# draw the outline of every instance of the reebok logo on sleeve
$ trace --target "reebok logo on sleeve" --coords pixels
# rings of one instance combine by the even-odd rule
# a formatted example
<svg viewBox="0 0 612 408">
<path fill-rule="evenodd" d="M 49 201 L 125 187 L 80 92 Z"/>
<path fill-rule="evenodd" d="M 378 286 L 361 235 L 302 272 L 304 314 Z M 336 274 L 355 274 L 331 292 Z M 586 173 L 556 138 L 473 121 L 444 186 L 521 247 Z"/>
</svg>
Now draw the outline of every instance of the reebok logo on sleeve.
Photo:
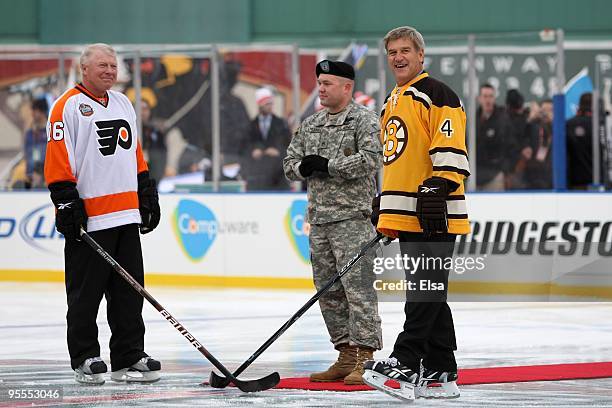
<svg viewBox="0 0 612 408">
<path fill-rule="evenodd" d="M 101 121 L 94 122 L 99 130 L 95 131 L 98 135 L 98 143 L 100 146 L 99 150 L 102 155 L 107 156 L 114 154 L 118 145 L 124 149 L 129 150 L 132 145 L 132 132 L 129 124 L 126 120 L 118 119 L 117 120 Z"/>
<path fill-rule="evenodd" d="M 438 192 L 439 187 L 435 187 L 421 186 L 421 188 L 420 192 L 426 194 L 434 193 L 434 194 Z"/>
</svg>

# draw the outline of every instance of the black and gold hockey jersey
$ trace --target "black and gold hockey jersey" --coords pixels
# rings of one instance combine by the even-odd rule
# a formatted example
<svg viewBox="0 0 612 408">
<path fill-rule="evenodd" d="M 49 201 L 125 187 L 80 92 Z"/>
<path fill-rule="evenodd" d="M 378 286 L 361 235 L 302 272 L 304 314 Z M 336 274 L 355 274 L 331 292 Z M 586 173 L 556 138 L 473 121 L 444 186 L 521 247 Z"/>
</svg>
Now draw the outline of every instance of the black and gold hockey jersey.
<svg viewBox="0 0 612 408">
<path fill-rule="evenodd" d="M 378 230 L 389 236 L 397 236 L 397 231 L 422 232 L 416 214 L 416 201 L 418 186 L 425 180 L 433 176 L 448 179 L 458 184 L 459 188 L 450 194 L 447 200 L 448 222 L 448 232 L 454 234 L 466 234 L 470 232 L 464 190 L 463 180 L 470 174 L 465 141 L 466 117 L 464 109 L 457 95 L 446 85 L 423 72 L 408 83 L 400 87 L 396 86 L 386 100 L 381 113 L 381 139 L 383 143 L 384 157 L 383 179 Z"/>
</svg>

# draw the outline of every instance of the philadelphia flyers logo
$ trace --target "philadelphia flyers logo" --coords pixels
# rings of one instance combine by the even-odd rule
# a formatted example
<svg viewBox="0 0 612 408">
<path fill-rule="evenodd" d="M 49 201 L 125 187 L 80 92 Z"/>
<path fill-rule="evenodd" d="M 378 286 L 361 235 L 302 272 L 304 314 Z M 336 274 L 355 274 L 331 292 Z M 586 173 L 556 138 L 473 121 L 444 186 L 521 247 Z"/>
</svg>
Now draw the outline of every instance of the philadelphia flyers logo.
<svg viewBox="0 0 612 408">
<path fill-rule="evenodd" d="M 388 165 L 395 161 L 398 157 L 399 158 L 405 149 L 408 143 L 408 131 L 406 125 L 399 116 L 393 116 L 386 122 L 384 133 L 384 151 L 383 164 Z"/>
<path fill-rule="evenodd" d="M 132 132 L 129 124 L 126 120 L 116 119 L 118 120 L 100 121 L 95 122 L 95 123 L 99 130 L 95 131 L 98 135 L 98 143 L 100 146 L 99 151 L 105 156 L 114 155 L 118 144 L 123 149 L 129 150 L 132 145 Z"/>
</svg>

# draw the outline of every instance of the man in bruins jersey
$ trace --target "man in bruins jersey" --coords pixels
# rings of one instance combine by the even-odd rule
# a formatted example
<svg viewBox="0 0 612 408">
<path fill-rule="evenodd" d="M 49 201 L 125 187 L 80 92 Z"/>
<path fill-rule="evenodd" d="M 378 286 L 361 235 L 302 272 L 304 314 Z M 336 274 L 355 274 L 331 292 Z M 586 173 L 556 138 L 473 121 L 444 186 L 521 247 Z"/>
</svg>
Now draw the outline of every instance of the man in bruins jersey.
<svg viewBox="0 0 612 408">
<path fill-rule="evenodd" d="M 470 174 L 465 143 L 466 116 L 459 98 L 448 86 L 432 78 L 423 69 L 425 44 L 422 35 L 413 27 L 400 27 L 390 31 L 384 38 L 388 64 L 396 79 L 396 86 L 386 100 L 381 113 L 381 135 L 384 157 L 382 192 L 373 202 L 373 222 L 379 231 L 390 237 L 399 238 L 402 253 L 414 258 L 422 256 L 446 259 L 452 257 L 456 234 L 468 234 L 470 230 L 465 202 L 463 181 Z M 432 297 L 417 298 L 409 291 L 407 295 L 404 330 L 399 334 L 389 360 L 370 361 L 365 364 L 364 380 L 377 388 L 402 398 L 411 399 L 418 397 L 459 397 L 459 392 L 456 386 L 457 367 L 454 355 L 456 345 L 452 314 L 446 299 L 449 270 L 440 265 L 439 270 L 417 270 L 417 275 L 425 273 L 441 277 L 444 284 L 442 294 L 432 302 Z M 388 378 L 405 382 L 402 392 L 385 387 L 384 383 Z M 427 383 L 442 383 L 434 394 L 427 389 Z"/>
</svg>

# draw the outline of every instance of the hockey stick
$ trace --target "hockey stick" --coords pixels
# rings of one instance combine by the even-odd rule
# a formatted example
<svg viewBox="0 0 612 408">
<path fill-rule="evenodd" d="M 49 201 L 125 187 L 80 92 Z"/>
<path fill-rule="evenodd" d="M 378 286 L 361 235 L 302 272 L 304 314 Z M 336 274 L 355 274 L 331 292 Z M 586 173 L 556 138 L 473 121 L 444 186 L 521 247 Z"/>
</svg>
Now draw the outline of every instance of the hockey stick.
<svg viewBox="0 0 612 408">
<path fill-rule="evenodd" d="M 311 297 L 309 301 L 305 304 L 255 352 L 233 373 L 233 377 L 238 376 L 248 367 L 273 343 L 291 326 L 326 292 L 349 271 L 356 262 L 361 258 L 385 236 L 379 233 L 374 238 L 364 245 L 356 255 L 319 290 Z M 233 381 L 232 377 L 223 377 L 212 371 L 210 375 L 209 384 L 215 388 L 225 388 Z"/>
<path fill-rule="evenodd" d="M 81 228 L 80 233 L 83 240 L 88 244 L 106 261 L 141 295 L 175 328 L 207 359 L 239 388 L 242 392 L 256 392 L 266 390 L 275 386 L 280 380 L 279 374 L 275 372 L 265 377 L 255 380 L 239 380 L 224 366 L 181 324 L 166 310 L 119 264 L 86 232 Z"/>
</svg>

